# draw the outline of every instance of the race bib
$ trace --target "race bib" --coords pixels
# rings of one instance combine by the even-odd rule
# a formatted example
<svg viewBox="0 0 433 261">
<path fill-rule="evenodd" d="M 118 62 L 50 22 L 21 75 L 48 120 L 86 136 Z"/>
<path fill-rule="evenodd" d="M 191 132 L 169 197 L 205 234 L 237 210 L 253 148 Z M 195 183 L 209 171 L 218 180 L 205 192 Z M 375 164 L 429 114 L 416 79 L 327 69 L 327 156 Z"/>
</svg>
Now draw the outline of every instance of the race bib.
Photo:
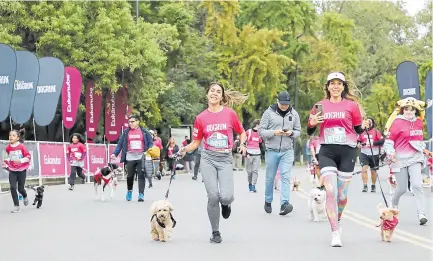
<svg viewBox="0 0 433 261">
<path fill-rule="evenodd" d="M 12 151 L 9 155 L 10 160 L 18 160 L 23 158 L 23 156 L 20 150 L 16 150 L 18 151 Z"/>
<path fill-rule="evenodd" d="M 77 152 L 74 153 L 75 158 L 78 158 L 76 159 L 81 158 L 82 154 L 83 153 Z"/>
<path fill-rule="evenodd" d="M 334 127 L 332 128 L 325 128 L 324 131 L 324 138 L 326 143 L 331 144 L 342 144 L 347 143 L 347 139 L 345 129 L 342 127 Z"/>
<path fill-rule="evenodd" d="M 228 136 L 220 133 L 219 132 L 215 132 L 207 139 L 207 143 L 208 145 L 218 149 L 227 149 L 228 147 Z"/>
<path fill-rule="evenodd" d="M 130 141 L 130 149 L 135 150 L 141 150 L 142 148 L 142 142 L 138 140 L 132 140 L 134 141 Z"/>
</svg>

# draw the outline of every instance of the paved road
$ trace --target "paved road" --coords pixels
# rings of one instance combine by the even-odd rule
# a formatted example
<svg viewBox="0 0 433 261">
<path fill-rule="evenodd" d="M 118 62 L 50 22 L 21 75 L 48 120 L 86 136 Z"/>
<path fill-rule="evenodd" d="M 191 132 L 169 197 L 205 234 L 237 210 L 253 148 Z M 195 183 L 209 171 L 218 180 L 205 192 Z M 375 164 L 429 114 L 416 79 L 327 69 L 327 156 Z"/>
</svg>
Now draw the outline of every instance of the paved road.
<svg viewBox="0 0 433 261">
<path fill-rule="evenodd" d="M 153 189 L 146 189 L 145 202 L 141 203 L 137 202 L 135 193 L 133 202 L 126 202 L 124 198 L 124 184 L 114 200 L 108 200 L 103 203 L 94 199 L 92 185 L 78 185 L 75 191 L 71 192 L 64 186 L 52 186 L 47 189 L 43 208 L 38 210 L 31 206 L 26 207 L 20 214 L 10 214 L 11 204 L 10 194 L 0 195 L 0 261 L 24 261 L 33 260 L 56 261 L 99 261 L 186 260 L 190 261 L 201 260 L 235 261 L 252 260 L 325 260 L 340 261 L 390 260 L 397 261 L 412 258 L 419 261 L 433 260 L 433 215 L 432 211 L 433 193 L 426 190 L 430 221 L 427 226 L 420 227 L 416 221 L 414 198 L 406 194 L 399 207 L 402 211 L 398 230 L 392 243 L 381 243 L 379 232 L 375 225 L 379 223 L 376 205 L 382 200 L 379 193 L 361 193 L 360 175 L 353 178 L 347 210 L 343 220 L 343 248 L 330 248 L 330 230 L 327 222 L 313 223 L 308 221 L 307 200 L 302 191 L 292 193 L 293 213 L 283 217 L 274 212 L 270 215 L 263 212 L 263 200 L 264 171 L 262 169 L 259 175 L 258 194 L 248 193 L 245 172 L 235 172 L 235 200 L 231 217 L 227 220 L 221 219 L 220 229 L 224 240 L 221 245 L 209 244 L 210 228 L 206 211 L 206 196 L 203 184 L 199 181 L 192 181 L 189 175 L 179 175 L 172 185 L 170 199 L 175 208 L 174 217 L 179 221 L 173 233 L 173 240 L 166 243 L 155 242 L 150 239 L 149 208 L 152 201 L 163 198 L 168 184 L 168 179 L 156 181 Z M 294 172 L 302 182 L 302 189 L 308 192 L 309 186 L 304 168 L 296 168 Z M 278 194 L 274 203 L 274 209 L 278 208 Z"/>
</svg>

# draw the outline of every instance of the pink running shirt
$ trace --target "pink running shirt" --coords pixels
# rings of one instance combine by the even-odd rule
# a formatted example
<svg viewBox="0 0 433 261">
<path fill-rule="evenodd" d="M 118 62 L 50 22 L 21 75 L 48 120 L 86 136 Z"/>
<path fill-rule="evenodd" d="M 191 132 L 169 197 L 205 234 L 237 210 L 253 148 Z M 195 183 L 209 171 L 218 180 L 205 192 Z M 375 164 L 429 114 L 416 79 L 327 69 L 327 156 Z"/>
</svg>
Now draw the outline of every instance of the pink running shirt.
<svg viewBox="0 0 433 261">
<path fill-rule="evenodd" d="M 367 132 L 363 132 L 363 133 L 358 135 L 358 141 L 362 144 L 366 144 L 362 146 L 361 147 L 361 153 L 371 156 L 372 155 L 370 145 L 371 141 L 372 147 L 371 145 L 374 155 L 379 155 L 380 151 L 380 146 L 374 146 L 373 143 L 379 141 L 383 139 L 382 135 L 377 129 L 373 128 L 374 129 L 369 130 L 367 136 Z M 369 142 L 368 137 L 369 136 L 370 136 L 370 140 Z"/>
<path fill-rule="evenodd" d="M 223 107 L 222 111 L 214 113 L 207 110 L 205 110 L 197 116 L 194 125 L 193 135 L 194 139 L 200 141 L 204 138 L 204 143 L 203 148 L 207 150 L 219 151 L 222 150 L 231 150 L 233 145 L 233 131 L 239 134 L 243 133 L 244 129 L 236 113 L 233 109 L 227 107 Z"/>
<path fill-rule="evenodd" d="M 316 103 L 318 104 L 322 104 L 322 110 L 324 118 L 324 122 L 320 124 L 320 134 L 319 136 L 320 144 L 328 144 L 347 145 L 351 147 L 356 147 L 357 143 L 357 134 L 354 129 L 355 126 L 360 126 L 362 123 L 362 116 L 358 104 L 353 101 L 345 99 L 337 103 L 333 103 L 326 99 Z M 310 114 L 315 116 L 315 105 Z"/>
<path fill-rule="evenodd" d="M 408 157 L 412 157 L 415 153 L 420 151 L 410 144 L 412 142 L 423 142 L 424 138 L 423 130 L 424 126 L 422 121 L 418 119 L 416 121 L 412 122 L 402 119 L 396 118 L 390 127 L 387 139 L 388 139 L 394 142 L 394 146 L 395 152 L 400 157 L 404 158 Z"/>
</svg>

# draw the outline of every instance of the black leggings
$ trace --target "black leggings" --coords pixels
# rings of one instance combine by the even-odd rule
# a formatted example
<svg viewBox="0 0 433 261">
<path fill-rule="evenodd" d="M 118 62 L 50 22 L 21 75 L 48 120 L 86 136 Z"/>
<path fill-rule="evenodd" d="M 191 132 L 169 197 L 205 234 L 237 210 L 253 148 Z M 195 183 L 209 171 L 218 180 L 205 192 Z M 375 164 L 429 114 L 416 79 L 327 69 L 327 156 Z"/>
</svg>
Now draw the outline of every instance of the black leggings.
<svg viewBox="0 0 433 261">
<path fill-rule="evenodd" d="M 194 168 L 194 177 L 197 177 L 199 171 L 201 156 L 201 154 L 196 154 L 194 159 L 195 163 Z"/>
<path fill-rule="evenodd" d="M 168 166 L 170 173 L 170 175 L 175 175 L 176 173 L 176 167 L 175 165 L 173 169 L 173 164 L 175 163 L 175 159 L 173 158 L 169 158 L 167 159 L 168 163 L 169 166 Z"/>
<path fill-rule="evenodd" d="M 75 185 L 76 176 L 78 175 L 79 177 L 83 179 L 83 181 L 84 181 L 86 177 L 85 176 L 82 172 L 82 168 L 78 166 L 71 166 L 71 173 L 69 179 L 69 183 L 71 186 Z"/>
<path fill-rule="evenodd" d="M 17 182 L 18 184 L 18 190 L 21 195 L 26 199 L 27 195 L 25 188 L 26 174 L 26 170 L 23 171 L 9 171 L 9 177 L 10 189 L 14 205 L 15 206 L 19 206 L 19 203 L 17 189 Z"/>
<path fill-rule="evenodd" d="M 134 177 L 136 173 L 138 175 L 138 179 L 139 193 L 144 193 L 145 185 L 145 178 L 143 170 L 142 172 L 143 167 L 142 165 L 142 161 L 141 159 L 139 160 L 126 161 L 127 175 L 127 187 L 128 191 L 133 191 Z"/>
</svg>

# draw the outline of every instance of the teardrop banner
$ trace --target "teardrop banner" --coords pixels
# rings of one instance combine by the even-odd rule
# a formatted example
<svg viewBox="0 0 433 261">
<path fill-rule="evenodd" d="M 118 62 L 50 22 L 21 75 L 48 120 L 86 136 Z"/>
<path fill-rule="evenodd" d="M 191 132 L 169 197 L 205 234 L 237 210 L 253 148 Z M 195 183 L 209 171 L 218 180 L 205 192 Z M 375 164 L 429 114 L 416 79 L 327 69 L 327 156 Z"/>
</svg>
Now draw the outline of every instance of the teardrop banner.
<svg viewBox="0 0 433 261">
<path fill-rule="evenodd" d="M 120 126 L 120 131 L 125 121 L 125 115 L 127 115 L 128 99 L 128 92 L 126 88 L 120 88 L 116 94 L 116 112 L 117 110 L 116 117 L 116 126 Z"/>
<path fill-rule="evenodd" d="M 426 111 L 427 129 L 428 135 L 430 139 L 432 139 L 433 125 L 432 127 L 433 121 L 433 99 L 433 94 L 432 75 L 432 71 L 430 70 L 427 75 L 425 83 L 425 96 L 428 107 Z"/>
<path fill-rule="evenodd" d="M 13 48 L 8 45 L 0 43 L 0 55 L 1 59 L 0 60 L 0 122 L 4 121 L 9 115 L 11 100 L 14 84 L 16 74 L 17 60 L 15 52 Z"/>
<path fill-rule="evenodd" d="M 17 63 L 17 68 L 10 108 L 10 115 L 13 121 L 17 124 L 23 124 L 30 120 L 32 114 L 39 76 L 40 67 L 38 58 L 32 53 L 28 51 L 16 51 Z"/>
<path fill-rule="evenodd" d="M 120 135 L 121 127 L 122 125 L 118 123 L 119 114 L 123 113 L 119 108 L 121 101 L 119 98 L 120 96 L 118 93 L 122 90 L 118 90 L 116 93 L 109 90 L 106 95 L 105 116 L 105 136 L 107 141 L 114 141 L 118 139 Z"/>
<path fill-rule="evenodd" d="M 71 129 L 74 125 L 76 121 L 77 110 L 78 110 L 80 100 L 82 85 L 82 77 L 80 71 L 74 67 L 65 67 L 65 74 L 62 91 L 62 117 L 64 128 Z"/>
<path fill-rule="evenodd" d="M 412 97 L 418 100 L 421 100 L 420 87 L 418 69 L 417 65 L 413 62 L 409 61 L 404 61 L 398 65 L 396 72 L 396 76 L 399 92 L 401 99 L 407 98 L 408 97 Z"/>
<path fill-rule="evenodd" d="M 35 99 L 33 112 L 35 123 L 40 126 L 46 126 L 50 124 L 54 118 L 59 100 L 60 95 L 62 91 L 65 71 L 63 62 L 59 59 L 54 57 L 44 57 L 39 59 L 40 70 L 39 77 Z"/>
<path fill-rule="evenodd" d="M 93 81 L 89 81 L 86 85 L 86 94 L 85 98 L 86 108 L 86 132 L 87 138 L 93 139 L 96 135 L 98 128 L 99 120 L 101 111 L 102 101 L 102 92 L 99 90 L 97 90 Z"/>
</svg>

